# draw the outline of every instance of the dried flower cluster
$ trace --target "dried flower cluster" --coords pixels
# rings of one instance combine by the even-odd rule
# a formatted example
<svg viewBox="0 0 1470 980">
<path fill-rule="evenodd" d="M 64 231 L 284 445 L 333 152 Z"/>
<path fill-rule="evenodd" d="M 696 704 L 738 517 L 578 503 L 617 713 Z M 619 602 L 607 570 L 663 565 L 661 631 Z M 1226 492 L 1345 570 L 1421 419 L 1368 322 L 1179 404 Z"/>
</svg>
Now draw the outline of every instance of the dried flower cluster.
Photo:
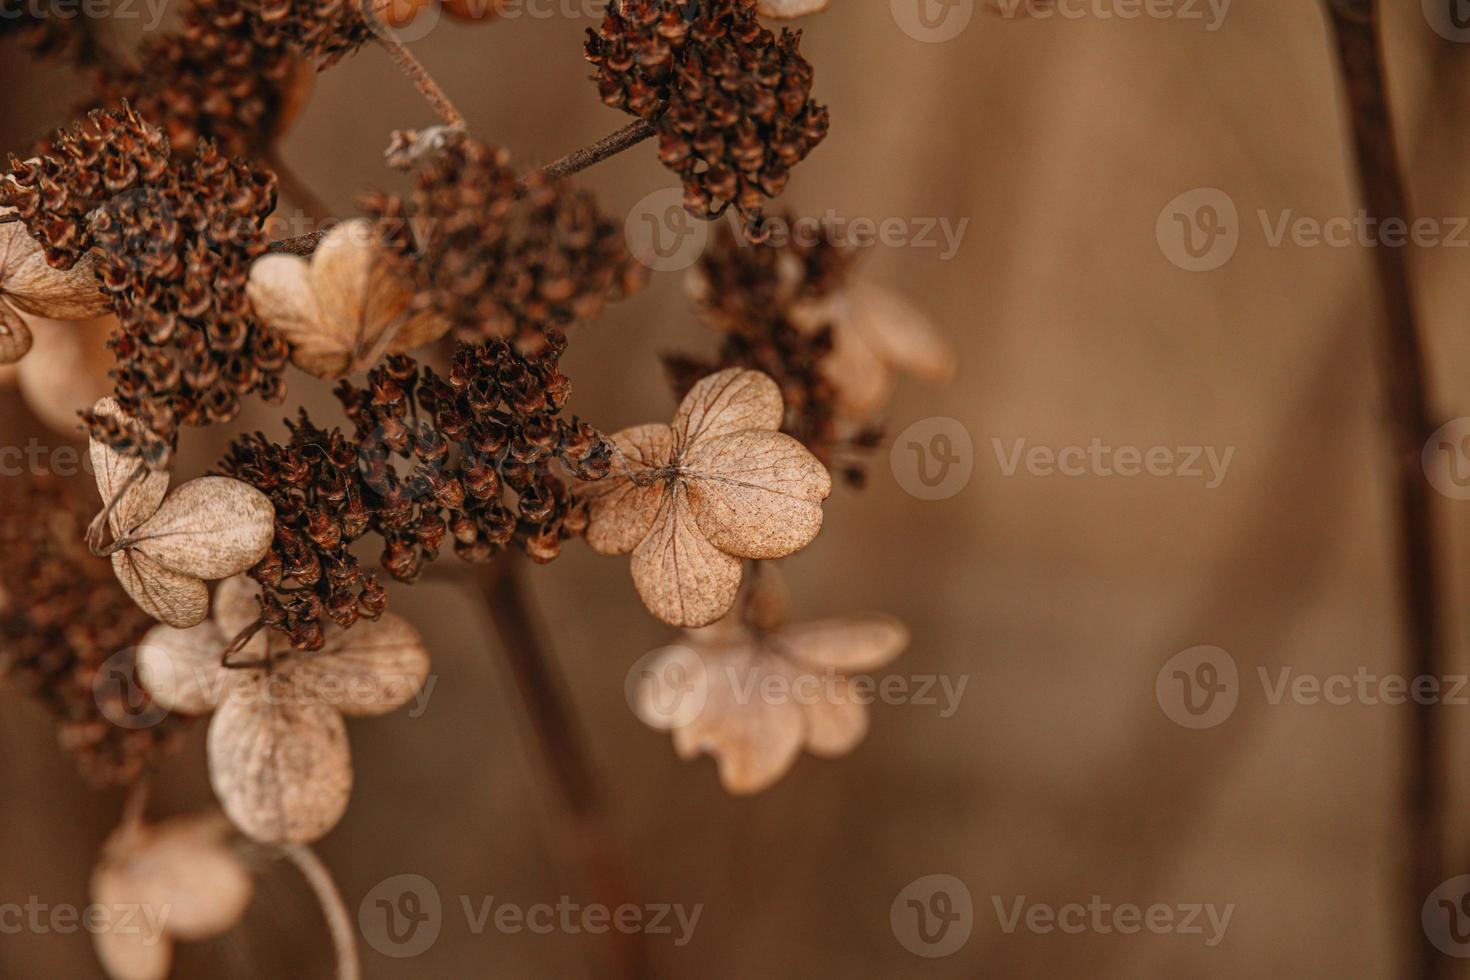
<svg viewBox="0 0 1470 980">
<path fill-rule="evenodd" d="M 783 192 L 793 168 L 828 135 L 829 110 L 810 99 L 814 70 L 799 52 L 800 35 L 784 28 L 779 37 L 758 22 L 756 0 L 613 0 L 599 30 L 589 32 L 585 55 L 597 69 L 595 79 L 605 103 L 652 122 L 660 137 L 659 159 L 683 179 L 686 209 L 699 216 L 717 216 L 732 204 L 742 214 L 751 237 L 761 239 L 760 220 L 765 200 Z"/>
<path fill-rule="evenodd" d="M 142 775 L 159 752 L 176 743 L 181 723 L 168 717 L 155 724 L 134 724 L 131 719 L 153 720 L 146 697 L 140 702 L 132 649 L 153 622 L 120 587 L 105 565 L 90 554 L 83 540 L 92 511 L 53 477 L 13 476 L 0 480 L 0 638 L 0 675 L 34 696 L 57 717 L 62 744 L 74 754 L 84 775 L 98 785 L 130 783 Z"/>
<path fill-rule="evenodd" d="M 39 56 L 65 61 L 79 68 L 92 67 L 106 61 L 106 54 L 97 37 L 95 18 L 79 16 L 75 5 L 64 0 L 0 0 L 0 37 L 16 37 L 24 47 Z"/>
<path fill-rule="evenodd" d="M 223 157 L 212 144 L 200 144 L 194 158 L 171 165 L 168 140 L 130 109 L 90 115 L 88 122 L 56 135 L 51 153 L 28 162 L 13 161 L 11 174 L 0 184 L 0 202 L 13 205 L 54 266 L 69 267 L 94 247 L 99 273 L 121 322 L 112 344 L 117 359 L 116 398 L 137 425 L 125 430 L 110 419 L 88 416 L 93 435 L 127 455 L 142 456 L 155 469 L 169 466 L 181 426 L 226 422 L 239 412 L 241 398 L 253 394 L 276 401 L 285 394 L 280 377 L 288 352 L 286 345 L 255 318 L 245 292 L 251 261 L 266 248 L 260 228 L 276 202 L 273 176 Z"/>
<path fill-rule="evenodd" d="M 503 340 L 457 346 L 447 378 L 399 354 L 369 373 L 365 388 L 344 382 L 335 390 L 355 428 L 353 436 L 317 428 L 304 413 L 291 425 L 291 442 L 276 445 L 260 434 L 237 440 L 224 464 L 226 471 L 267 492 L 275 505 L 278 520 L 272 550 L 252 574 L 267 586 L 263 623 L 288 634 L 296 646 L 313 650 L 322 642 L 324 617 L 346 628 L 363 615 L 375 618 L 385 605 L 381 589 L 350 553 L 349 544 L 371 531 L 384 538 L 383 567 L 397 579 L 412 582 L 449 536 L 459 557 L 476 562 L 487 561 L 513 542 L 539 562 L 557 556 L 563 540 L 583 532 L 587 516 L 553 468 L 557 462 L 580 478 L 593 479 L 609 471 L 609 448 L 587 424 L 559 418 L 571 386 L 556 368 L 565 340 L 554 334 L 543 351 L 525 355 Z"/>
<path fill-rule="evenodd" d="M 600 213 L 591 194 L 536 174 L 521 182 L 506 153 L 459 131 L 438 131 L 433 149 L 421 151 L 424 162 L 408 200 L 376 194 L 365 202 L 417 287 L 419 306 L 447 318 L 462 339 L 513 338 L 525 349 L 536 349 L 550 335 L 597 317 L 608 301 L 632 294 L 645 284 L 648 270 L 629 255 L 622 224 Z"/>
</svg>

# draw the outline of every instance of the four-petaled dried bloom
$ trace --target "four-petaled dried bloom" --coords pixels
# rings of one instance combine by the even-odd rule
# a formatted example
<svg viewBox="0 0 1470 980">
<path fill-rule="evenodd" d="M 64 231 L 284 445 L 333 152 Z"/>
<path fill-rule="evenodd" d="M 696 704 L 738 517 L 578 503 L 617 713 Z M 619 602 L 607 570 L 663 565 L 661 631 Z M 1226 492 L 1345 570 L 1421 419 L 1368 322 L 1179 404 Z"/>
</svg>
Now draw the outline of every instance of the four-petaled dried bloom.
<svg viewBox="0 0 1470 980">
<path fill-rule="evenodd" d="M 832 480 L 823 465 L 796 440 L 778 431 L 784 415 L 780 390 L 768 376 L 755 371 L 729 369 L 701 380 L 681 403 L 673 425 L 645 425 L 618 432 L 612 439 L 618 453 L 611 476 L 582 489 L 591 509 L 586 540 L 600 554 L 632 554 L 632 577 L 640 595 L 650 611 L 669 624 L 693 628 L 709 625 L 729 611 L 740 589 L 743 558 L 775 559 L 804 548 L 822 528 L 822 502 L 831 494 Z"/>
<path fill-rule="evenodd" d="M 275 516 L 270 500 L 256 488 L 228 477 L 208 476 L 191 480 L 168 492 L 169 473 L 148 468 L 141 460 L 119 454 L 106 443 L 91 440 L 90 455 L 113 540 L 111 547 L 112 566 L 124 589 L 146 613 L 167 624 L 184 629 L 202 622 L 208 614 L 209 595 L 206 582 L 231 577 L 255 565 L 270 550 Z M 93 408 L 94 416 L 111 419 L 128 429 L 132 425 L 113 399 L 104 399 Z"/>
<path fill-rule="evenodd" d="M 22 314 L 58 320 L 81 320 L 104 315 L 111 310 L 111 305 L 99 285 L 95 271 L 95 256 L 88 254 L 69 269 L 56 269 L 47 262 L 41 244 L 32 238 L 23 224 L 17 221 L 0 225 L 0 364 L 10 364 L 20 360 L 31 349 L 32 333 Z"/>
<path fill-rule="evenodd" d="M 815 755 L 832 759 L 849 753 L 867 733 L 869 696 L 852 687 L 852 675 L 881 668 L 901 653 L 909 641 L 905 626 L 889 616 L 871 615 L 787 625 L 784 602 L 759 597 L 773 571 L 763 566 L 741 617 L 734 614 L 712 627 L 686 632 L 680 645 L 667 648 L 643 671 L 636 706 L 640 718 L 653 728 L 671 731 L 678 756 L 688 761 L 705 752 L 716 759 L 722 784 L 730 794 L 749 794 L 763 791 L 789 771 L 803 748 Z"/>
<path fill-rule="evenodd" d="M 324 237 L 309 260 L 284 254 L 264 255 L 252 265 L 247 292 L 258 317 L 290 345 L 292 363 L 316 377 L 338 379 L 374 365 L 384 353 L 410 350 L 435 341 L 450 329 L 448 321 L 431 310 L 410 309 L 414 289 L 400 267 L 377 240 L 372 222 L 359 219 L 340 224 Z"/>
<path fill-rule="evenodd" d="M 116 980 L 164 980 L 169 974 L 175 940 L 202 941 L 229 931 L 241 920 L 255 892 L 249 868 L 228 846 L 229 825 L 216 813 L 170 819 L 155 825 L 126 822 L 104 842 L 88 890 L 95 905 L 110 912 L 92 932 L 97 955 L 108 975 Z"/>
<path fill-rule="evenodd" d="M 141 777 L 159 754 L 177 744 L 182 722 L 171 717 L 155 718 L 157 706 L 138 689 L 133 648 L 152 623 L 120 587 L 105 562 L 90 554 L 84 541 L 91 510 L 54 478 L 29 475 L 0 479 L 0 637 L 0 675 L 38 700 L 57 718 L 61 743 L 74 756 L 86 779 L 97 785 L 127 784 Z"/>
<path fill-rule="evenodd" d="M 520 183 L 506 153 L 457 130 L 437 129 L 424 134 L 400 134 L 393 157 L 403 163 L 424 161 L 409 199 L 374 194 L 365 203 L 399 253 L 418 290 L 420 307 L 446 316 L 462 339 L 512 338 L 529 351 L 540 347 L 549 335 L 595 318 L 609 301 L 632 294 L 647 281 L 647 269 L 630 257 L 622 224 L 601 213 L 589 193 L 537 174 Z"/>
<path fill-rule="evenodd" d="M 825 138 L 830 124 L 827 108 L 810 99 L 814 70 L 799 52 L 799 34 L 783 29 L 779 37 L 758 22 L 756 0 L 612 0 L 599 31 L 589 30 L 585 57 L 598 68 L 595 77 L 605 103 L 650 121 L 660 135 L 660 160 L 683 179 L 686 209 L 699 216 L 717 216 L 733 204 L 741 214 L 752 238 L 763 239 L 760 220 L 765 201 L 783 192 L 792 168 Z"/>
<path fill-rule="evenodd" d="M 309 843 L 328 833 L 344 815 L 352 787 L 352 764 L 343 717 L 374 717 L 389 713 L 419 695 L 429 674 L 429 654 L 415 628 L 391 612 L 349 631 L 332 626 L 320 651 L 302 655 L 279 633 L 256 633 L 230 656 L 239 669 L 223 667 L 223 657 L 232 637 L 243 637 L 260 625 L 259 585 L 239 577 L 220 585 L 211 620 L 184 631 L 158 626 L 144 638 L 139 651 L 140 675 L 151 695 L 170 710 L 188 714 L 212 713 L 207 742 L 211 783 L 230 820 L 246 835 L 266 843 Z"/>
</svg>

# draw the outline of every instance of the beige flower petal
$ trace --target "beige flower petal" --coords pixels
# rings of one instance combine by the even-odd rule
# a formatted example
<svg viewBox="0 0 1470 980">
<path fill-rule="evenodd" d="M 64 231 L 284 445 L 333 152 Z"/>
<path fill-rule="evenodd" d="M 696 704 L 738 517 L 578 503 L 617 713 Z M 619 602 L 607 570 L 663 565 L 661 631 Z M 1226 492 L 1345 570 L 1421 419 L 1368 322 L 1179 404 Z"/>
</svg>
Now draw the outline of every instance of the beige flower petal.
<svg viewBox="0 0 1470 980">
<path fill-rule="evenodd" d="M 342 714 L 328 706 L 266 696 L 263 691 L 259 697 L 230 697 L 215 714 L 208 731 L 207 750 L 212 787 L 231 820 L 248 836 L 266 843 L 311 843 L 326 834 L 339 822 L 347 806 L 352 786 L 352 766 Z"/>
<path fill-rule="evenodd" d="M 127 904 L 141 906 L 137 919 L 161 921 L 163 933 L 179 939 L 200 940 L 215 937 L 238 924 L 253 895 L 253 882 L 248 868 L 225 844 L 220 832 L 203 833 L 202 828 L 215 826 L 214 822 L 186 816 L 141 829 L 123 828 L 108 839 L 96 872 L 108 893 L 129 896 Z"/>
<path fill-rule="evenodd" d="M 31 350 L 34 341 L 31 330 L 18 312 L 4 302 L 0 300 L 0 365 L 8 365 L 18 363 Z"/>
<path fill-rule="evenodd" d="M 157 511 L 167 491 L 170 479 L 168 472 L 151 470 L 139 458 L 124 456 L 106 444 L 89 438 L 89 454 L 104 508 L 125 485 L 126 490 L 112 511 L 108 521 L 114 534 L 120 536 L 135 529 Z M 107 397 L 96 402 L 92 410 L 101 417 L 126 417 L 115 399 Z"/>
<path fill-rule="evenodd" d="M 762 16 L 778 19 L 791 19 L 823 11 L 830 7 L 830 0 L 759 0 L 758 13 Z"/>
<path fill-rule="evenodd" d="M 227 641 L 215 623 L 207 620 L 189 629 L 182 630 L 166 625 L 155 626 L 144 636 L 137 649 L 137 668 L 140 681 L 151 697 L 167 710 L 188 715 L 201 715 L 213 710 L 224 696 L 231 682 L 230 672 L 220 665 Z"/>
<path fill-rule="evenodd" d="M 835 759 L 850 752 L 864 739 L 869 727 L 869 707 L 854 700 L 847 679 L 839 674 L 820 674 L 820 684 L 815 687 L 821 693 L 820 697 L 801 704 L 805 722 L 805 745 L 812 754 Z"/>
<path fill-rule="evenodd" d="M 778 430 L 785 414 L 779 386 L 769 376 L 757 371 L 731 368 L 703 378 L 692 388 L 679 407 L 673 426 L 676 445 L 682 455 L 702 442 L 747 430 Z"/>
<path fill-rule="evenodd" d="M 788 626 L 773 636 L 771 641 L 788 655 L 812 667 L 828 668 L 846 673 L 871 670 L 885 665 L 897 657 L 908 645 L 909 633 L 904 624 L 893 617 L 881 615 L 864 616 L 818 621 Z"/>
<path fill-rule="evenodd" d="M 304 371 L 321 378 L 337 378 L 350 373 L 352 337 L 343 335 L 335 322 L 325 316 L 313 287 L 309 261 L 298 257 L 275 254 L 263 256 L 252 265 L 247 288 L 247 295 L 257 315 L 290 345 L 292 362 Z"/>
<path fill-rule="evenodd" d="M 218 580 L 243 572 L 264 557 L 274 537 L 274 509 L 268 498 L 254 487 L 229 477 L 207 476 L 184 483 L 167 496 L 155 514 L 133 532 L 131 550 L 143 552 L 167 568 L 202 579 Z"/>
<path fill-rule="evenodd" d="M 116 551 L 112 556 L 113 569 L 121 585 L 138 606 L 157 620 L 180 629 L 187 629 L 204 621 L 208 617 L 209 596 L 207 587 L 202 580 L 169 570 L 144 553 L 131 549 Z"/>
<path fill-rule="evenodd" d="M 884 408 L 892 394 L 894 383 L 893 369 L 876 352 L 865 336 L 852 329 L 837 329 L 832 332 L 833 344 L 830 354 L 821 361 L 821 373 L 832 385 L 835 393 L 837 411 L 846 419 L 868 421 Z"/>
<path fill-rule="evenodd" d="M 742 571 L 740 560 L 714 547 L 696 525 L 685 496 L 684 488 L 680 484 L 666 495 L 653 527 L 633 552 L 631 568 L 635 586 L 648 609 L 668 624 L 690 628 L 708 626 L 728 612 L 738 594 Z"/>
<path fill-rule="evenodd" d="M 823 519 L 821 503 L 831 494 L 832 484 L 829 472 L 800 442 L 782 433 L 763 431 L 746 431 L 699 442 L 684 458 L 679 471 L 686 482 L 689 505 L 700 528 L 715 546 L 733 555 L 759 559 L 781 558 L 805 547 L 820 531 Z"/>
<path fill-rule="evenodd" d="M 28 324 L 35 340 L 32 352 L 17 365 L 17 379 L 23 398 L 37 417 L 57 432 L 75 437 L 83 430 L 78 414 L 114 389 L 108 372 L 117 362 L 105 344 L 117 325 L 117 318 L 109 316 L 75 323 L 29 317 Z"/>
<path fill-rule="evenodd" d="M 212 617 L 227 643 L 260 619 L 261 606 L 258 600 L 262 590 L 258 582 L 243 573 L 221 581 L 216 588 L 213 602 Z"/>
<path fill-rule="evenodd" d="M 623 430 L 611 437 L 614 445 L 622 453 L 628 469 L 653 481 L 640 487 L 616 460 L 613 471 L 601 480 L 581 483 L 579 491 L 589 504 L 589 521 L 586 538 L 590 546 L 601 555 L 628 554 L 646 537 L 656 518 L 667 487 L 667 479 L 648 476 L 648 471 L 667 467 L 673 454 L 673 432 L 668 425 L 650 424 Z"/>
<path fill-rule="evenodd" d="M 931 383 L 945 383 L 953 378 L 956 368 L 956 356 L 950 344 L 943 338 L 929 319 L 904 298 L 894 292 L 866 282 L 858 282 L 848 288 L 845 295 L 847 311 L 843 326 L 861 336 L 879 357 L 894 368 Z"/>
<path fill-rule="evenodd" d="M 171 967 L 173 943 L 161 927 L 157 910 L 136 908 L 138 900 L 128 875 L 99 867 L 93 874 L 89 889 L 91 901 L 107 910 L 106 920 L 92 934 L 94 949 L 105 972 L 112 980 L 166 980 Z"/>
<path fill-rule="evenodd" d="M 87 253 L 69 270 L 56 269 L 47 263 L 42 248 L 21 231 L 21 235 L 34 245 L 34 249 L 5 261 L 1 291 L 15 308 L 25 313 L 57 320 L 80 320 L 104 315 L 112 311 L 111 303 L 100 287 L 95 254 Z M 18 228 L 19 224 L 8 224 L 0 228 Z"/>
<path fill-rule="evenodd" d="M 703 752 L 716 758 L 722 784 L 731 794 L 744 795 L 760 792 L 776 782 L 792 767 L 801 749 L 805 730 L 804 717 L 799 705 L 788 696 L 763 696 L 766 674 L 785 670 L 777 657 L 752 656 L 749 648 L 721 657 L 708 656 L 708 697 L 703 710 L 695 721 L 674 731 L 674 745 L 679 755 L 688 760 Z M 790 690 L 784 683 L 775 687 L 778 692 Z"/>
<path fill-rule="evenodd" d="M 330 627 L 323 650 L 292 661 L 289 668 L 293 688 L 319 703 L 328 704 L 349 717 L 372 717 L 387 714 L 413 699 L 421 691 L 430 671 L 430 655 L 418 631 L 405 618 L 386 612 L 377 621 L 362 621 L 349 630 Z"/>
</svg>

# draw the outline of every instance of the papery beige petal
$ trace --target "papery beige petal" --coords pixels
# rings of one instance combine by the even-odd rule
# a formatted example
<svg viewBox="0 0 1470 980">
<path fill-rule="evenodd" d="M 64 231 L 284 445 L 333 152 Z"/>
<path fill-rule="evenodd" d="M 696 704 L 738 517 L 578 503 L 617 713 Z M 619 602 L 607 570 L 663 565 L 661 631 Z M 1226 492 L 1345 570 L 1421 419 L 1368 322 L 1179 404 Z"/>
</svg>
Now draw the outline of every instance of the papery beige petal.
<svg viewBox="0 0 1470 980">
<path fill-rule="evenodd" d="M 579 487 L 579 494 L 589 502 L 589 521 L 586 536 L 589 546 L 602 555 L 628 554 L 646 537 L 656 518 L 659 507 L 667 491 L 667 480 L 649 472 L 668 466 L 673 452 L 673 430 L 667 425 L 651 424 L 623 430 L 610 437 L 623 456 L 623 461 L 615 460 L 612 472 L 602 480 L 583 482 Z M 650 483 L 640 487 L 629 471 Z"/>
<path fill-rule="evenodd" d="M 17 365 L 17 379 L 23 397 L 34 414 L 56 432 L 75 437 L 83 430 L 79 414 L 114 389 L 108 372 L 117 364 L 113 355 L 105 344 L 117 325 L 116 317 L 108 316 L 85 321 L 72 322 L 27 318 L 34 340 L 32 352 Z"/>
<path fill-rule="evenodd" d="M 678 410 L 673 426 L 676 445 L 681 455 L 702 442 L 748 430 L 778 430 L 785 414 L 780 389 L 770 377 L 760 372 L 737 368 L 718 372 L 700 380 L 685 397 Z"/>
<path fill-rule="evenodd" d="M 805 547 L 821 529 L 823 517 L 821 502 L 831 494 L 832 484 L 829 472 L 800 442 L 780 432 L 746 431 L 699 442 L 681 461 L 681 475 L 686 483 L 689 505 L 701 530 L 717 548 L 737 556 L 760 559 L 781 558 Z"/>
<path fill-rule="evenodd" d="M 953 349 L 928 318 L 907 300 L 894 292 L 866 282 L 858 282 L 846 289 L 847 318 L 841 329 L 849 329 L 861 336 L 880 358 L 896 369 L 933 383 L 943 383 L 952 379 L 956 369 L 956 357 Z"/>
<path fill-rule="evenodd" d="M 147 555 L 132 549 L 125 549 L 112 554 L 113 569 L 121 585 L 138 606 L 157 620 L 180 629 L 187 629 L 204 621 L 208 617 L 209 597 L 208 588 L 200 579 L 181 574 L 164 567 Z"/>
<path fill-rule="evenodd" d="M 288 667 L 293 688 L 302 696 L 333 707 L 349 717 L 371 717 L 386 714 L 409 702 L 422 690 L 430 669 L 429 653 L 418 631 L 405 618 L 386 612 L 376 621 L 363 620 L 349 630 L 330 626 L 323 650 L 297 658 Z"/>
<path fill-rule="evenodd" d="M 0 299 L 0 365 L 10 365 L 21 361 L 32 348 L 34 340 L 31 330 L 20 314 Z"/>
<path fill-rule="evenodd" d="M 634 694 L 632 707 L 636 716 L 648 726 L 659 731 L 671 731 L 694 723 L 703 711 L 708 697 L 709 672 L 703 647 L 691 644 L 666 647 L 642 664 Z"/>
<path fill-rule="evenodd" d="M 105 443 L 89 438 L 89 454 L 102 503 L 104 507 L 121 491 L 122 495 L 112 510 L 109 520 L 113 533 L 120 536 L 136 528 L 156 512 L 167 491 L 170 479 L 168 472 L 149 469 L 140 458 L 124 456 Z M 106 397 L 94 403 L 93 410 L 99 417 L 126 417 L 114 398 Z"/>
<path fill-rule="evenodd" d="M 760 0 L 757 11 L 760 15 L 776 19 L 789 19 L 825 11 L 830 5 L 830 0 Z"/>
<path fill-rule="evenodd" d="M 132 535 L 132 550 L 143 552 L 173 571 L 207 580 L 222 579 L 245 571 L 266 555 L 274 536 L 274 509 L 268 498 L 254 487 L 229 477 L 207 476 L 184 483 L 167 496 L 153 517 L 143 523 Z"/>
<path fill-rule="evenodd" d="M 105 843 L 97 874 L 114 879 L 109 884 L 141 908 L 136 919 L 161 921 L 164 934 L 184 940 L 206 940 L 229 930 L 239 922 L 253 895 L 253 882 L 247 866 L 224 844 L 222 835 L 200 833 L 201 820 L 185 816 L 136 831 L 124 828 Z"/>
<path fill-rule="evenodd" d="M 766 688 L 766 677 L 773 672 L 779 677 L 784 669 L 777 658 L 751 655 L 748 649 L 716 660 L 710 667 L 707 702 L 696 721 L 674 731 L 675 749 L 686 760 L 702 752 L 716 758 L 722 784 L 729 793 L 740 795 L 753 794 L 768 788 L 789 771 L 800 751 L 806 729 L 800 706 L 790 696 L 789 678 L 771 688 Z"/>
<path fill-rule="evenodd" d="M 56 269 L 46 262 L 43 250 L 37 243 L 34 250 L 5 265 L 0 291 L 15 308 L 25 313 L 54 320 L 81 320 L 105 315 L 112 311 L 111 303 L 99 284 L 95 253 L 87 253 L 69 270 Z"/>
<path fill-rule="evenodd" d="M 261 606 L 258 599 L 262 591 L 258 582 L 243 573 L 223 580 L 216 586 L 212 609 L 212 617 L 227 643 L 261 619 Z"/>
<path fill-rule="evenodd" d="M 231 681 L 230 672 L 220 665 L 227 640 L 213 622 L 207 620 L 184 631 L 167 625 L 154 626 L 138 644 L 136 661 L 139 680 L 152 698 L 167 710 L 188 715 L 201 715 L 213 710 L 224 696 Z"/>
<path fill-rule="evenodd" d="M 322 837 L 339 822 L 348 804 L 352 782 L 352 766 L 342 714 L 330 707 L 283 697 L 268 697 L 262 689 L 259 697 L 232 697 L 224 702 L 210 724 L 207 747 L 211 783 L 229 818 L 248 836 L 267 843 L 310 843 Z"/>
<path fill-rule="evenodd" d="M 905 625 L 893 617 L 881 615 L 868 615 L 790 625 L 770 638 L 784 653 L 810 666 L 831 669 L 847 673 L 870 670 L 886 665 L 898 656 L 908 645 L 909 633 Z"/>
<path fill-rule="evenodd" d="M 738 593 L 742 571 L 740 560 L 715 548 L 696 525 L 681 486 L 677 486 L 665 496 L 652 529 L 633 552 L 631 568 L 635 586 L 648 609 L 668 624 L 690 628 L 706 626 L 721 618 L 731 608 Z"/>
<path fill-rule="evenodd" d="M 92 875 L 89 890 L 90 900 L 105 911 L 105 919 L 91 930 L 94 949 L 105 972 L 112 980 L 167 980 L 172 960 L 172 941 L 161 927 L 157 910 L 137 909 L 139 900 L 129 876 L 115 868 L 99 867 Z"/>
<path fill-rule="evenodd" d="M 394 321 L 390 321 L 385 337 L 388 341 L 386 349 L 390 352 L 402 353 L 432 344 L 447 334 L 453 324 L 434 309 L 425 309 L 407 316 L 400 325 L 394 327 Z"/>
<path fill-rule="evenodd" d="M 374 270 L 382 271 L 381 253 L 370 222 L 365 219 L 355 219 L 338 225 L 323 238 L 312 255 L 310 275 L 312 286 L 323 314 L 332 324 L 348 350 L 359 350 L 376 340 L 377 333 L 370 333 L 370 326 L 380 332 L 384 323 L 370 324 L 369 317 L 373 307 L 391 299 L 398 291 L 384 288 L 388 281 Z"/>
<path fill-rule="evenodd" d="M 865 738 L 869 725 L 869 707 L 857 701 L 846 678 L 835 673 L 817 674 L 819 696 L 801 703 L 805 724 L 805 746 L 813 754 L 829 758 L 839 757 L 852 751 Z"/>
<path fill-rule="evenodd" d="M 315 293 L 309 260 L 293 256 L 276 254 L 263 256 L 252 265 L 246 292 L 258 317 L 281 336 L 291 347 L 291 361 L 308 374 L 328 379 L 341 377 L 351 372 L 354 338 L 323 310 Z"/>
<path fill-rule="evenodd" d="M 892 393 L 894 385 L 893 368 L 877 354 L 865 336 L 853 329 L 834 329 L 832 350 L 821 362 L 820 371 L 831 384 L 836 396 L 836 410 L 845 418 L 858 421 L 868 421 L 884 408 Z"/>
</svg>

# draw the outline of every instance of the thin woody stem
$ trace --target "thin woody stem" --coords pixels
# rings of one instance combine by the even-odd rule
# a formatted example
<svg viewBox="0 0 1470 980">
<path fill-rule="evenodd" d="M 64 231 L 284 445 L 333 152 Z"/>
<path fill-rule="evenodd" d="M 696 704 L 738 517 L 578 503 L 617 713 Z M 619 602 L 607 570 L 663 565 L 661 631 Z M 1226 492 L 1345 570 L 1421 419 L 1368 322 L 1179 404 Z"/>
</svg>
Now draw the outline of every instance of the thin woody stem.
<svg viewBox="0 0 1470 980">
<path fill-rule="evenodd" d="M 402 73 L 409 78 L 446 125 L 465 129 L 466 123 L 463 116 L 423 65 L 401 41 L 384 34 L 378 34 L 378 41 L 388 53 Z"/>
<path fill-rule="evenodd" d="M 1404 249 L 1384 246 L 1372 249 L 1382 305 L 1377 351 L 1385 397 L 1394 501 L 1398 526 L 1399 602 L 1408 642 L 1412 676 L 1442 677 L 1446 660 L 1441 595 L 1438 521 L 1420 461 L 1423 446 L 1432 429 L 1422 339 Z M 1359 189 L 1368 213 L 1379 222 L 1391 218 L 1410 220 L 1408 197 L 1398 156 L 1384 72 L 1377 0 L 1327 0 L 1336 43 L 1336 52 L 1350 114 Z M 1408 747 L 1410 752 L 1404 801 L 1410 824 L 1401 924 L 1408 935 L 1406 975 L 1430 980 L 1443 974 L 1444 961 L 1422 933 L 1420 907 L 1443 876 L 1441 711 L 1421 699 L 1409 711 Z"/>
<path fill-rule="evenodd" d="M 312 849 L 300 844 L 281 844 L 279 851 L 294 864 L 315 892 L 328 927 L 336 954 L 338 980 L 359 980 L 361 972 L 353 922 L 331 873 Z"/>
<path fill-rule="evenodd" d="M 552 785 L 556 813 L 563 824 L 568 848 L 597 901 L 610 908 L 633 903 L 624 862 L 608 828 L 601 791 L 594 774 L 586 738 L 553 657 L 547 649 L 510 555 L 477 570 L 479 588 L 500 638 L 504 660 L 517 688 Z M 597 973 L 601 976 L 644 978 L 652 976 L 641 935 L 608 932 L 607 965 Z"/>
<path fill-rule="evenodd" d="M 587 169 L 651 138 L 655 133 L 651 124 L 640 120 L 586 146 L 573 151 L 535 171 L 553 179 L 569 176 Z M 269 252 L 302 256 L 312 255 L 327 231 L 318 231 L 298 236 L 272 241 L 268 248 Z M 522 191 L 527 186 L 524 178 L 520 184 Z"/>
</svg>

